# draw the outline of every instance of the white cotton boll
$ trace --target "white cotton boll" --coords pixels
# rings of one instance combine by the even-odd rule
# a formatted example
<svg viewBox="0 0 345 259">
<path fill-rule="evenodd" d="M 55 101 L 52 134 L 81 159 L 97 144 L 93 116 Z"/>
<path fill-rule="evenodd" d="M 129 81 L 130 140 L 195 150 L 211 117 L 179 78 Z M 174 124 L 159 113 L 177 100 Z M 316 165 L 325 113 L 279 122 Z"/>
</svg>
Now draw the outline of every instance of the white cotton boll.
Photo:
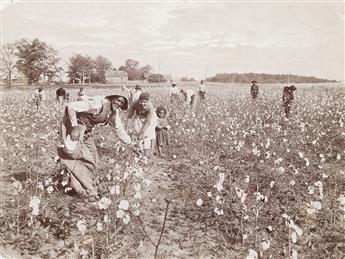
<svg viewBox="0 0 345 259">
<path fill-rule="evenodd" d="M 290 219 L 289 226 L 291 228 L 295 231 L 298 236 L 301 236 L 303 233 L 302 229 L 296 225 L 292 219 Z"/>
<path fill-rule="evenodd" d="M 323 209 L 322 208 L 322 206 L 321 202 L 317 201 L 313 202 L 315 201 L 311 201 L 311 205 L 314 209 L 319 210 Z"/>
<path fill-rule="evenodd" d="M 273 188 L 273 187 L 275 183 L 276 182 L 272 181 L 270 183 L 270 187 Z"/>
<path fill-rule="evenodd" d="M 99 222 L 96 224 L 96 231 L 100 232 L 103 231 L 103 224 Z"/>
<path fill-rule="evenodd" d="M 248 256 L 247 255 L 246 259 L 258 259 L 258 254 L 255 250 L 251 249 L 250 248 Z"/>
<path fill-rule="evenodd" d="M 221 183 L 218 182 L 214 187 L 220 192 L 221 191 L 224 189 Z"/>
<path fill-rule="evenodd" d="M 49 195 L 50 194 L 54 191 L 54 188 L 51 186 L 50 186 L 46 189 Z"/>
<path fill-rule="evenodd" d="M 37 216 L 39 213 L 39 205 L 41 202 L 41 200 L 36 196 L 34 196 L 30 198 L 29 208 L 30 207 L 32 208 L 32 212 L 31 212 L 33 216 Z"/>
<path fill-rule="evenodd" d="M 296 250 L 292 250 L 291 257 L 291 259 L 298 259 L 298 254 Z"/>
<path fill-rule="evenodd" d="M 285 213 L 283 213 L 282 216 L 284 219 L 290 219 L 290 216 Z"/>
<path fill-rule="evenodd" d="M 310 194 L 314 194 L 315 189 L 314 188 L 313 186 L 309 186 L 308 189 L 308 193 Z"/>
<path fill-rule="evenodd" d="M 309 160 L 306 158 L 304 158 L 307 168 L 310 164 Z"/>
<path fill-rule="evenodd" d="M 345 197 L 342 193 L 338 198 L 339 199 L 337 199 L 342 206 L 345 206 Z"/>
<path fill-rule="evenodd" d="M 220 204 L 224 204 L 224 200 L 221 196 L 217 195 L 216 197 L 216 201 Z"/>
<path fill-rule="evenodd" d="M 113 195 L 117 194 L 116 195 L 120 194 L 120 186 L 119 185 L 115 185 L 114 187 L 113 185 L 110 191 L 111 194 Z"/>
<path fill-rule="evenodd" d="M 126 200 L 121 200 L 118 207 L 120 208 L 118 209 L 127 210 L 128 210 L 129 206 L 129 202 Z"/>
<path fill-rule="evenodd" d="M 86 222 L 83 218 L 82 220 L 78 220 L 77 225 L 78 230 L 80 231 L 83 236 L 85 234 L 87 229 L 86 224 Z"/>
<path fill-rule="evenodd" d="M 212 197 L 212 192 L 207 192 L 207 196 L 210 197 Z"/>
<path fill-rule="evenodd" d="M 43 186 L 42 182 L 40 182 L 37 184 L 37 188 L 41 190 L 42 192 L 44 190 L 44 186 Z M 64 186 L 66 185 L 63 185 L 64 181 L 63 183 L 62 181 L 62 186 Z M 66 184 L 67 186 L 67 183 Z"/>
<path fill-rule="evenodd" d="M 290 185 L 294 186 L 295 185 L 295 181 L 293 180 L 291 180 L 290 183 Z"/>
<path fill-rule="evenodd" d="M 301 159 L 304 158 L 304 153 L 302 152 L 298 152 L 298 154 Z"/>
<path fill-rule="evenodd" d="M 119 209 L 116 213 L 116 217 L 119 218 L 123 218 L 125 214 L 125 212 L 123 210 Z"/>
<path fill-rule="evenodd" d="M 294 245 L 297 241 L 297 235 L 295 231 L 293 231 L 290 237 L 290 238 L 293 244 L 294 242 Z"/>
<path fill-rule="evenodd" d="M 141 193 L 140 192 L 136 192 L 134 196 L 134 199 L 141 199 L 142 197 Z"/>
<path fill-rule="evenodd" d="M 250 179 L 250 176 L 248 175 L 246 175 L 244 179 L 245 184 L 246 183 L 249 183 Z"/>
<path fill-rule="evenodd" d="M 130 222 L 130 218 L 129 214 L 125 214 L 122 219 L 124 224 L 128 224 Z"/>
<path fill-rule="evenodd" d="M 224 214 L 223 209 L 220 209 L 216 207 L 214 210 L 214 212 L 218 215 L 223 215 Z"/>
<path fill-rule="evenodd" d="M 313 215 L 316 211 L 314 208 L 307 208 L 306 210 L 307 214 Z"/>
<path fill-rule="evenodd" d="M 110 222 L 110 218 L 109 218 L 108 214 L 105 214 L 103 218 L 103 220 L 105 223 Z"/>
<path fill-rule="evenodd" d="M 270 241 L 268 240 L 263 240 L 261 243 L 262 248 L 265 252 L 268 248 L 269 250 L 270 245 Z"/>
<path fill-rule="evenodd" d="M 282 174 L 286 171 L 285 170 L 282 166 L 278 168 L 279 173 Z"/>
<path fill-rule="evenodd" d="M 201 206 L 203 203 L 203 201 L 200 197 L 196 202 L 197 206 Z"/>
<path fill-rule="evenodd" d="M 105 197 L 104 197 L 97 203 L 100 210 L 101 209 L 106 209 L 110 206 L 111 202 L 111 200 L 109 198 Z"/>
</svg>

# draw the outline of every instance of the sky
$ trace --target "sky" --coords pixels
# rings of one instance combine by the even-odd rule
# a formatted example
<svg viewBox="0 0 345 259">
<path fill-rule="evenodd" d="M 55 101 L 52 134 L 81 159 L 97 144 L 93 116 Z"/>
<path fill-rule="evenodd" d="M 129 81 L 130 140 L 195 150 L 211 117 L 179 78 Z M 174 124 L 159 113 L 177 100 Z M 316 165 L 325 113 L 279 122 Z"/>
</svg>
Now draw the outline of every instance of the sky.
<svg viewBox="0 0 345 259">
<path fill-rule="evenodd" d="M 158 1 L 134 1 L 130 2 L 118 1 L 62 1 L 44 0 L 38 1 L 20 0 L 1 0 L 1 22 L 2 44 L 13 42 L 22 38 L 32 39 L 37 38 L 48 43 L 57 50 L 62 60 L 61 66 L 67 67 L 68 58 L 77 53 L 86 54 L 92 57 L 99 55 L 107 57 L 116 68 L 124 64 L 126 59 L 131 58 L 139 61 L 142 66 L 149 64 L 158 72 L 178 77 L 185 76 L 199 79 L 212 76 L 218 73 L 285 73 L 313 76 L 344 81 L 344 21 L 345 3 L 340 1 L 336 2 L 260 1 L 172 1 L 168 2 Z"/>
</svg>

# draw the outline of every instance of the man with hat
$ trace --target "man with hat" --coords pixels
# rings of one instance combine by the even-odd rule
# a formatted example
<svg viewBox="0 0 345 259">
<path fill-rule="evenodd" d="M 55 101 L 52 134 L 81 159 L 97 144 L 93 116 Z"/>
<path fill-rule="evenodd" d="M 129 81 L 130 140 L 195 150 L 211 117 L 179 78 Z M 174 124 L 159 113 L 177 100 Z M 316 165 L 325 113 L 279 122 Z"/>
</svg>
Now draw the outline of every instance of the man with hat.
<svg viewBox="0 0 345 259">
<path fill-rule="evenodd" d="M 254 80 L 252 81 L 251 90 L 251 95 L 253 99 L 257 99 L 259 90 L 257 83 L 258 82 Z"/>
<path fill-rule="evenodd" d="M 129 104 L 131 105 L 136 102 L 139 98 L 139 97 L 142 93 L 142 89 L 140 85 L 136 85 L 134 89 L 128 89 L 124 84 L 122 87 L 122 91 L 127 91 L 127 95 L 129 96 Z"/>
<path fill-rule="evenodd" d="M 138 141 L 144 155 L 148 155 L 153 148 L 155 144 L 155 128 L 157 124 L 157 116 L 153 104 L 149 101 L 150 97 L 148 93 L 142 93 L 137 101 L 133 103 L 128 111 L 127 116 L 128 119 L 127 124 L 127 128 L 126 126 L 127 131 L 132 133 L 134 138 Z"/>
<path fill-rule="evenodd" d="M 291 104 L 294 99 L 294 95 L 293 92 L 297 89 L 294 85 L 289 86 L 285 86 L 283 89 L 283 105 L 286 119 L 290 117 L 290 114 Z"/>
<path fill-rule="evenodd" d="M 128 107 L 128 102 L 125 97 L 118 95 L 111 95 L 104 97 L 93 97 L 86 100 L 71 102 L 66 106 L 65 113 L 60 126 L 57 147 L 58 155 L 61 161 L 66 167 L 71 174 L 70 179 L 70 185 L 77 193 L 83 196 L 97 196 L 97 189 L 96 185 L 97 181 L 98 155 L 92 132 L 93 128 L 97 125 L 110 125 L 113 129 L 118 139 L 127 144 L 132 144 L 130 136 L 126 133 L 120 117 L 120 110 L 125 111 Z"/>
</svg>

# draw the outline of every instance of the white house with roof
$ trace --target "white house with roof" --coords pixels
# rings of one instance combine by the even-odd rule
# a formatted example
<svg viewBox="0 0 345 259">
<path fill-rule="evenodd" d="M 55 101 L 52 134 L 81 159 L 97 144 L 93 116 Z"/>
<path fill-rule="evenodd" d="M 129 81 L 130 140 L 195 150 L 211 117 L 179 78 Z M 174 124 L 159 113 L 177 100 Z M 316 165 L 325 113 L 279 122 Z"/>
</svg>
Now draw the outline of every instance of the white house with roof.
<svg viewBox="0 0 345 259">
<path fill-rule="evenodd" d="M 111 84 L 126 83 L 128 80 L 128 73 L 124 71 L 118 70 L 107 70 L 105 74 L 105 81 L 107 84 Z"/>
</svg>

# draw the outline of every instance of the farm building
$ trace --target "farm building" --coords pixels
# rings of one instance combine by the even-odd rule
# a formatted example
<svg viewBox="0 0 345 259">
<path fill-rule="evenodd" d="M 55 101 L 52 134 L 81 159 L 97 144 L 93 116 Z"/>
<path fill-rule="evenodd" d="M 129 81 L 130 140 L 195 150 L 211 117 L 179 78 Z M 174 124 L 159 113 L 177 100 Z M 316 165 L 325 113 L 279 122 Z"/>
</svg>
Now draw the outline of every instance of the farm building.
<svg viewBox="0 0 345 259">
<path fill-rule="evenodd" d="M 123 71 L 111 70 L 107 70 L 105 74 L 105 82 L 109 84 L 118 83 L 126 83 L 128 80 L 128 73 Z"/>
</svg>

